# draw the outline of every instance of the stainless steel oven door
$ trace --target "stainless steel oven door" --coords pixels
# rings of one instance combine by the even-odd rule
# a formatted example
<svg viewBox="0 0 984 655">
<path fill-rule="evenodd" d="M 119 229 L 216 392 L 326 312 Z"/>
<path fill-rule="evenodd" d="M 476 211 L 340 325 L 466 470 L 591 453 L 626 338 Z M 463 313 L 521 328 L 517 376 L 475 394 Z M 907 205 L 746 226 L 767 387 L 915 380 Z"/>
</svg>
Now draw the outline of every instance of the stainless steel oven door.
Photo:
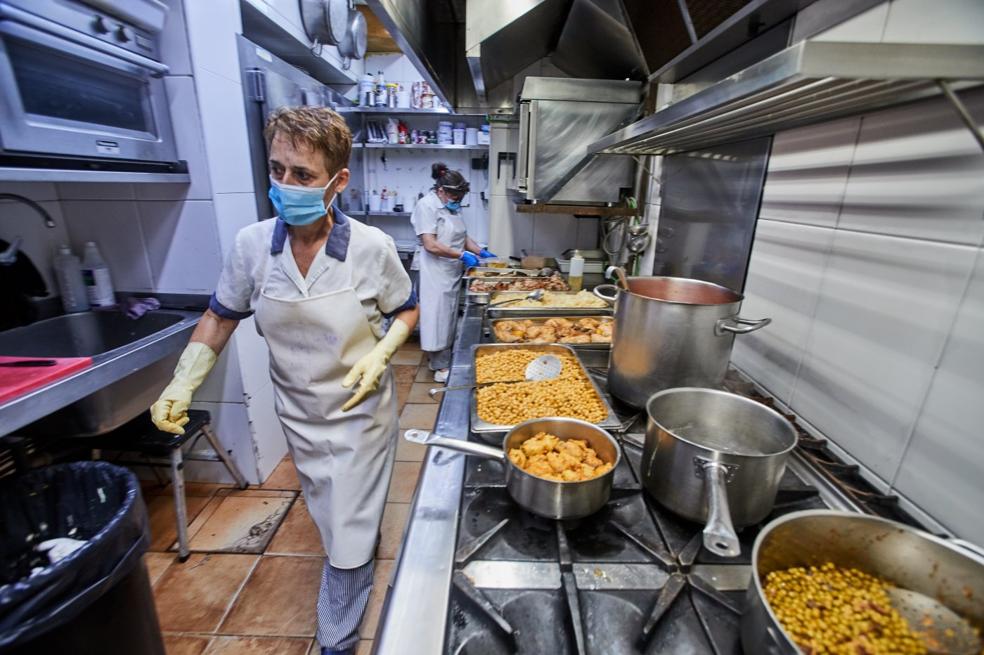
<svg viewBox="0 0 984 655">
<path fill-rule="evenodd" d="M 150 162 L 174 162 L 177 157 L 162 76 L 168 69 L 163 64 L 105 43 L 55 24 L 34 26 L 12 19 L 6 14 L 0 22 L 0 144 L 4 153 L 117 159 Z"/>
</svg>

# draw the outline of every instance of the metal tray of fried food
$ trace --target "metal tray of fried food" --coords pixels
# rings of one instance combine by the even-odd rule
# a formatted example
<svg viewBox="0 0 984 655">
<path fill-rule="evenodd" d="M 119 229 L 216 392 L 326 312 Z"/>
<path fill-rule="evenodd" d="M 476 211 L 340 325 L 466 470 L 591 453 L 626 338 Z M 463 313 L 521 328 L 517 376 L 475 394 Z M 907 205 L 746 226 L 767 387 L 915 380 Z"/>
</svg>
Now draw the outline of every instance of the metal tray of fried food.
<svg viewBox="0 0 984 655">
<path fill-rule="evenodd" d="M 554 344 L 477 344 L 472 347 L 472 362 L 473 378 L 477 372 L 475 366 L 476 360 L 480 355 L 497 350 L 510 349 L 535 351 L 544 354 L 564 355 L 569 354 L 574 356 L 582 373 L 591 384 L 597 396 L 602 403 L 606 411 L 606 417 L 596 425 L 602 429 L 617 430 L 622 428 L 622 422 L 615 414 L 609 400 L 602 391 L 595 380 L 589 373 L 574 350 L 566 345 Z M 479 418 L 477 411 L 477 388 L 471 392 L 471 430 L 475 433 L 507 432 L 516 425 L 502 425 L 490 423 Z"/>
<path fill-rule="evenodd" d="M 490 319 L 489 324 L 490 334 L 495 343 L 507 343 L 511 345 L 541 345 L 526 341 L 520 341 L 510 342 L 500 341 L 495 329 L 497 325 L 506 322 L 515 322 L 529 320 L 536 325 L 541 325 L 550 319 L 564 319 L 576 322 L 585 318 L 594 318 L 603 322 L 613 323 L 614 319 L 609 316 L 600 315 L 592 316 L 576 316 L 566 315 L 564 316 L 543 316 L 523 318 Z M 601 350 L 608 351 L 611 347 L 611 342 L 581 343 L 566 343 L 558 341 L 555 344 L 570 347 L 577 351 L 586 350 Z"/>
<path fill-rule="evenodd" d="M 480 267 L 476 266 L 467 269 L 464 275 L 465 279 L 498 278 L 509 278 L 540 277 L 540 269 L 530 269 L 495 267 Z"/>
<path fill-rule="evenodd" d="M 487 304 L 490 300 L 492 293 L 501 293 L 498 291 L 476 291 L 471 288 L 475 282 L 515 282 L 532 278 L 502 277 L 488 277 L 484 278 L 472 278 L 466 281 L 466 295 L 467 299 L 476 304 Z M 505 293 L 529 293 L 535 289 L 527 289 L 527 290 L 513 291 L 509 290 Z M 537 276 L 535 279 L 550 280 L 549 276 Z"/>
<path fill-rule="evenodd" d="M 502 318 L 513 318 L 517 319 L 534 318 L 601 316 L 613 316 L 613 309 L 610 304 L 603 307 L 561 307 L 549 306 L 527 307 L 516 307 L 514 303 L 498 306 L 487 306 L 486 311 L 486 316 L 491 319 Z M 573 291 L 565 292 L 549 292 L 558 294 L 571 295 L 578 293 Z M 493 303 L 500 299 L 492 295 L 489 300 Z M 492 292 L 496 294 L 505 293 L 512 294 L 524 292 Z"/>
</svg>

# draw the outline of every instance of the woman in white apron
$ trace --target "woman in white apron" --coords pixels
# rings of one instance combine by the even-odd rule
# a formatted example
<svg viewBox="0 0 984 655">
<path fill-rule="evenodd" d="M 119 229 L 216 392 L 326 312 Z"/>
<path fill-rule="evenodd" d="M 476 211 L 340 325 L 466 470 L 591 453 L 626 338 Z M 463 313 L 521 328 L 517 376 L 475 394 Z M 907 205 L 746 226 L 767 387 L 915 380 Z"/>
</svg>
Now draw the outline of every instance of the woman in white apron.
<svg viewBox="0 0 984 655">
<path fill-rule="evenodd" d="M 411 219 L 419 243 L 414 262 L 419 268 L 420 329 L 421 349 L 428 354 L 429 367 L 434 373 L 434 381 L 442 383 L 447 380 L 451 359 L 460 286 L 464 267 L 478 265 L 478 257 L 495 257 L 492 253 L 481 247 L 467 235 L 465 225 L 459 213 L 462 199 L 469 189 L 469 184 L 459 171 L 451 171 L 443 162 L 432 165 L 433 189 L 416 203 Z"/>
<path fill-rule="evenodd" d="M 270 151 L 271 199 L 279 216 L 240 229 L 210 304 L 176 367 L 174 378 L 150 411 L 157 428 L 181 434 L 193 396 L 240 320 L 252 315 L 268 346 L 276 406 L 309 510 L 320 532 L 327 555 L 318 602 L 318 638 L 324 654 L 352 653 L 359 639 L 358 630 L 371 589 L 374 553 L 394 459 L 398 429 L 394 382 L 387 362 L 417 323 L 416 299 L 391 239 L 380 231 L 350 219 L 330 204 L 347 185 L 351 135 L 342 118 L 326 108 L 279 109 L 269 119 L 265 133 Z M 386 317 L 394 319 L 388 331 L 383 330 Z"/>
</svg>

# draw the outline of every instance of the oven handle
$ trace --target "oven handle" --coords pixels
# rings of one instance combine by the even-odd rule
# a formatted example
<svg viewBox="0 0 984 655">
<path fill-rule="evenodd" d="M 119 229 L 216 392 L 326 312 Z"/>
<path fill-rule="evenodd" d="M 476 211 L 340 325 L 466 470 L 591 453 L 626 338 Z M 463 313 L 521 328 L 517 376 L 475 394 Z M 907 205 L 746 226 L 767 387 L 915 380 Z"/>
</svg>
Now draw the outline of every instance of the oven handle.
<svg viewBox="0 0 984 655">
<path fill-rule="evenodd" d="M 0 2 L 0 31 L 42 42 L 52 45 L 59 42 L 52 39 L 53 36 L 90 50 L 96 50 L 103 55 L 127 62 L 148 71 L 155 77 L 161 77 L 169 72 L 169 67 L 161 63 L 130 51 L 107 44 L 93 37 L 81 33 L 4 3 Z M 94 60 L 98 59 L 89 51 L 85 56 Z M 11 21 L 11 26 L 1 26 L 5 21 Z M 22 30 L 30 30 L 27 34 L 16 34 Z M 37 31 L 48 34 L 37 35 Z M 39 39 L 40 35 L 46 39 Z"/>
</svg>

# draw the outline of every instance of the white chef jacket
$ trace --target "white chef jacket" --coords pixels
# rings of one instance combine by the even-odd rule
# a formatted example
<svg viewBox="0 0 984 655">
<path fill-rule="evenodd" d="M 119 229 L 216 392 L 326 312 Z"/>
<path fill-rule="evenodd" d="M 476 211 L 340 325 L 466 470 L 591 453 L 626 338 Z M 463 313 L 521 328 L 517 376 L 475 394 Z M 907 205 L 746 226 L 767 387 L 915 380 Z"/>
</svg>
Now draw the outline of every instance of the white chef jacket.
<svg viewBox="0 0 984 655">
<path fill-rule="evenodd" d="M 333 206 L 334 222 L 323 251 L 317 253 L 305 278 L 301 276 L 288 243 L 289 235 L 286 222 L 276 217 L 249 225 L 238 232 L 232 251 L 227 256 L 218 284 L 210 302 L 210 310 L 225 318 L 240 320 L 251 316 L 266 282 L 268 293 L 281 298 L 302 298 L 338 291 L 349 275 L 341 275 L 343 266 L 350 269 L 352 282 L 372 330 L 379 339 L 384 335 L 383 319 L 415 306 L 417 302 L 410 280 L 398 255 L 393 239 L 380 230 L 351 219 Z M 275 263 L 287 274 L 268 277 Z"/>
</svg>

